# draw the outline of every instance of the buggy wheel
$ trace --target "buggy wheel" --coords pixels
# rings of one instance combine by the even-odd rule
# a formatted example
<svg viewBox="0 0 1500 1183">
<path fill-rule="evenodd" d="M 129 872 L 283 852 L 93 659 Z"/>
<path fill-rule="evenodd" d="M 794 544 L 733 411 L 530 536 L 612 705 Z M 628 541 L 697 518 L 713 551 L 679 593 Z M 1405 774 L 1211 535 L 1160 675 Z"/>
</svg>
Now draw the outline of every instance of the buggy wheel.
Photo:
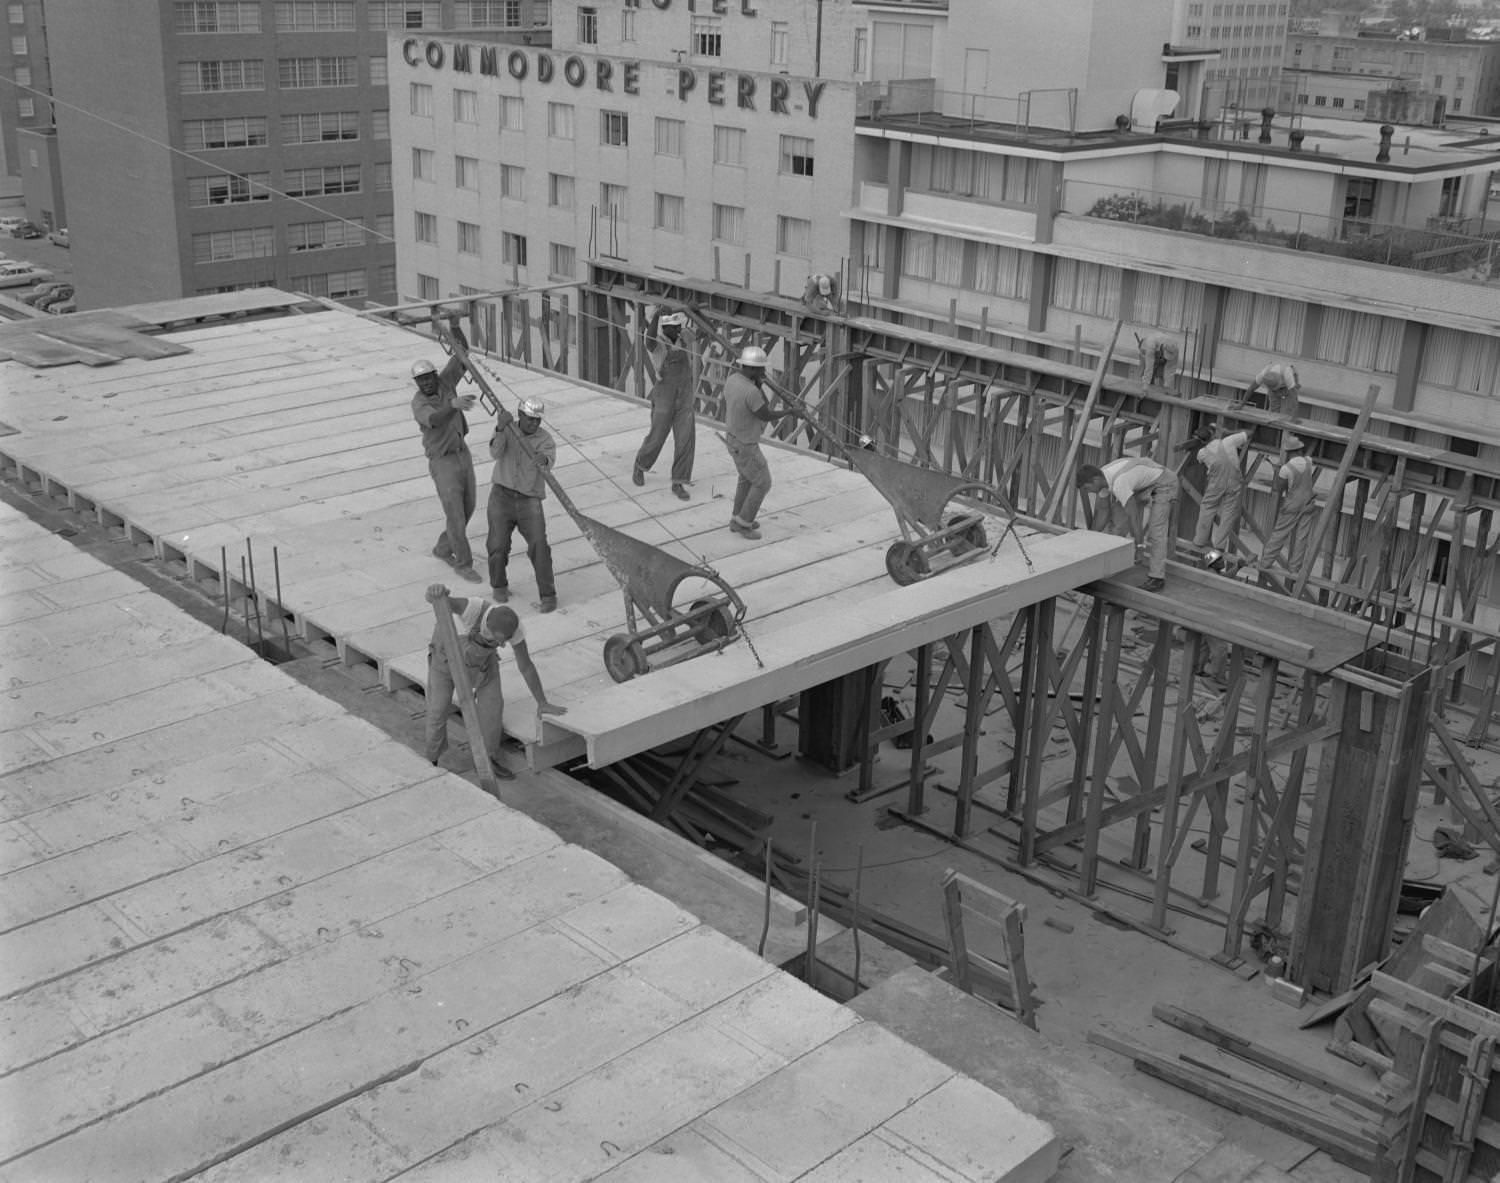
<svg viewBox="0 0 1500 1183">
<path fill-rule="evenodd" d="M 888 573 L 898 585 L 907 586 L 918 582 L 929 574 L 930 569 L 928 564 L 917 545 L 904 541 L 899 541 L 892 544 L 886 553 L 885 561 Z"/>
<path fill-rule="evenodd" d="M 615 634 L 606 641 L 604 647 L 604 663 L 607 671 L 614 681 L 622 683 L 648 671 L 649 667 L 640 643 L 627 634 Z"/>
<path fill-rule="evenodd" d="M 987 537 L 980 518 L 958 515 L 950 519 L 947 524 L 949 528 L 962 525 L 966 520 L 970 524 L 960 533 L 954 536 L 950 545 L 955 555 L 987 547 Z"/>
<path fill-rule="evenodd" d="M 695 640 L 704 645 L 710 645 L 729 637 L 734 634 L 734 623 L 732 617 L 723 605 L 715 605 L 712 600 L 704 599 L 692 602 L 691 613 L 704 613 L 694 622 L 692 633 Z"/>
</svg>

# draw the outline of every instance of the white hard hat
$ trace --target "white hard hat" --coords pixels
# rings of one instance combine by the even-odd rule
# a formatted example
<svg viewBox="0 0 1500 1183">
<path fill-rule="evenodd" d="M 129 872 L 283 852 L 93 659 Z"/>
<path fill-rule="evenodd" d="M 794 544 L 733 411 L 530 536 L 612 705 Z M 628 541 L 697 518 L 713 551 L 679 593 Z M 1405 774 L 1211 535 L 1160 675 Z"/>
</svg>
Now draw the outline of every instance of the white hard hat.
<svg viewBox="0 0 1500 1183">
<path fill-rule="evenodd" d="M 1305 441 L 1295 435 L 1288 435 L 1285 440 L 1283 445 L 1284 451 L 1290 451 L 1301 450 L 1305 448 Z"/>
<path fill-rule="evenodd" d="M 520 405 L 520 414 L 540 419 L 544 415 L 545 405 L 542 400 L 535 398 L 526 398 Z"/>
<path fill-rule="evenodd" d="M 764 368 L 767 364 L 768 360 L 766 352 L 759 347 L 751 345 L 743 348 L 738 359 L 738 364 L 743 367 L 759 367 Z"/>
<path fill-rule="evenodd" d="M 436 373 L 436 366 L 429 360 L 423 359 L 412 363 L 410 371 L 412 378 L 420 377 L 425 374 Z"/>
<path fill-rule="evenodd" d="M 658 323 L 663 327 L 670 326 L 684 326 L 687 322 L 687 317 L 685 313 L 668 313 L 661 316 Z"/>
</svg>

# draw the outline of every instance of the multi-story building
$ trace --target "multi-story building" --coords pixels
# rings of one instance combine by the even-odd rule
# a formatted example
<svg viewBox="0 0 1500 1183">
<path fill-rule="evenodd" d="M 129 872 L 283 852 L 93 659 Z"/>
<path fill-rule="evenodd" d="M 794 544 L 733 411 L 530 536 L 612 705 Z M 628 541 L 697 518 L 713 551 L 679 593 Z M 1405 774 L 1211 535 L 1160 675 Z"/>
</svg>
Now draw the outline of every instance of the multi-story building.
<svg viewBox="0 0 1500 1183">
<path fill-rule="evenodd" d="M 46 0 L 59 141 L 79 296 L 90 307 L 268 285 L 339 299 L 394 300 L 395 284 L 386 42 L 389 31 L 476 27 L 517 38 L 546 39 L 547 0 L 108 0 Z"/>
<path fill-rule="evenodd" d="M 1340 118 L 1415 124 L 1441 125 L 1447 115 L 1500 115 L 1500 41 L 1465 40 L 1462 29 L 1431 30 L 1416 38 L 1363 28 L 1354 13 L 1326 13 L 1314 25 L 1288 35 L 1286 68 L 1277 105 L 1282 111 Z"/>
<path fill-rule="evenodd" d="M 0 161 L 6 174 L 15 177 L 21 175 L 23 158 L 18 149 L 17 134 L 24 130 L 45 130 L 52 125 L 52 109 L 47 97 L 51 90 L 46 24 L 43 0 L 6 0 L 5 36 L 0 45 L 0 74 L 14 84 L 0 87 Z"/>
<path fill-rule="evenodd" d="M 1285 2 L 1243 2 L 1239 0 L 1174 0 L 1172 44 L 1185 52 L 1213 48 L 1219 52 L 1206 71 L 1208 117 L 1233 119 L 1235 111 L 1253 113 L 1275 99 L 1283 66 L 1290 6 Z"/>
</svg>

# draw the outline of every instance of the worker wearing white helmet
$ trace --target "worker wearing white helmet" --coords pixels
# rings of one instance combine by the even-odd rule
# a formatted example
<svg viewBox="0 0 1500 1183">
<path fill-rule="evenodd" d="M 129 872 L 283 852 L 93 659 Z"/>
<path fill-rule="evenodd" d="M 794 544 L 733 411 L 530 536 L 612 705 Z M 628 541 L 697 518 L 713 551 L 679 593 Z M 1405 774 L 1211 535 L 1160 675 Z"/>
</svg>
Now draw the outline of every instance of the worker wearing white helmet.
<svg viewBox="0 0 1500 1183">
<path fill-rule="evenodd" d="M 474 568 L 466 530 L 476 506 L 476 485 L 473 458 L 465 439 L 468 427 L 464 412 L 472 408 L 476 398 L 473 394 L 458 395 L 456 386 L 465 373 L 463 363 L 456 356 L 447 360 L 440 372 L 430 359 L 417 360 L 409 369 L 418 389 L 411 401 L 412 413 L 420 428 L 423 448 L 444 515 L 444 526 L 431 553 L 453 566 L 458 575 L 471 583 L 481 580 Z M 456 323 L 451 328 L 460 343 L 466 343 Z"/>
<path fill-rule="evenodd" d="M 796 409 L 772 410 L 763 389 L 767 356 L 761 348 L 751 345 L 743 348 L 738 359 L 738 368 L 730 374 L 723 388 L 726 445 L 733 459 L 739 476 L 730 524 L 731 530 L 747 538 L 760 538 L 760 531 L 756 519 L 764 498 L 772 486 L 772 477 L 759 442 L 766 424 L 797 413 Z"/>
<path fill-rule="evenodd" d="M 658 309 L 648 335 L 648 344 L 658 379 L 650 392 L 651 418 L 649 429 L 634 460 L 632 479 L 635 486 L 644 486 L 646 473 L 652 469 L 669 434 L 673 440 L 673 455 L 670 474 L 672 491 L 680 499 L 688 501 L 695 457 L 696 431 L 693 362 L 695 347 L 686 313 L 664 312 Z"/>
<path fill-rule="evenodd" d="M 537 585 L 540 613 L 550 613 L 557 608 L 557 595 L 543 503 L 546 491 L 546 475 L 556 464 L 556 445 L 552 436 L 541 426 L 546 406 L 537 398 L 524 399 L 515 418 L 503 405 L 498 411 L 496 427 L 490 442 L 490 452 L 495 461 L 487 510 L 488 527 L 487 542 L 489 580 L 493 599 L 501 604 L 509 600 L 508 565 L 513 535 L 518 529 L 526 543 Z"/>
</svg>

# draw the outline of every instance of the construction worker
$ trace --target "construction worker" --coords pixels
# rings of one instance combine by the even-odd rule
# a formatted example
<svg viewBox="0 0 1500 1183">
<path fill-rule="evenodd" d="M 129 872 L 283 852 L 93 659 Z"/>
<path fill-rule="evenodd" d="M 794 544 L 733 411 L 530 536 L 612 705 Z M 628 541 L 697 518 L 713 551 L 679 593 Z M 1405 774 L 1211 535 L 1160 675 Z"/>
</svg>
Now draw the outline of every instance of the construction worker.
<svg viewBox="0 0 1500 1183">
<path fill-rule="evenodd" d="M 744 537 L 754 539 L 761 537 L 756 519 L 764 498 L 772 486 L 772 477 L 759 442 L 767 424 L 798 413 L 796 409 L 772 410 L 763 389 L 767 359 L 765 351 L 753 345 L 742 349 L 735 370 L 728 377 L 723 388 L 725 423 L 725 441 L 739 476 L 729 529 Z"/>
<path fill-rule="evenodd" d="M 1265 390 L 1267 397 L 1267 410 L 1295 418 L 1298 412 L 1298 395 L 1300 391 L 1300 382 L 1295 367 L 1287 363 L 1271 363 L 1261 369 L 1252 380 L 1246 395 L 1251 398 L 1260 390 Z"/>
<path fill-rule="evenodd" d="M 1241 515 L 1241 496 L 1244 482 L 1241 465 L 1241 455 L 1249 440 L 1249 433 L 1241 431 L 1228 434 L 1211 440 L 1198 450 L 1197 457 L 1207 468 L 1207 478 L 1200 506 L 1193 542 L 1196 547 L 1205 547 L 1212 543 L 1214 550 L 1225 551 L 1235 536 Z"/>
<path fill-rule="evenodd" d="M 457 627 L 459 646 L 478 710 L 479 723 L 495 776 L 509 780 L 515 777 L 499 758 L 503 736 L 504 701 L 498 665 L 498 648 L 510 645 L 517 667 L 536 702 L 539 714 L 562 715 L 567 709 L 549 702 L 527 647 L 524 629 L 514 609 L 478 597 L 452 597 L 446 585 L 432 584 L 426 591 L 426 600 L 433 605 L 446 601 L 448 609 L 459 618 Z M 426 755 L 430 762 L 436 765 L 447 746 L 447 721 L 453 702 L 455 683 L 445 647 L 435 626 L 429 649 L 428 680 L 426 690 Z"/>
<path fill-rule="evenodd" d="M 809 275 L 804 288 L 803 301 L 806 306 L 816 312 L 827 314 L 838 314 L 841 310 L 841 304 L 838 277 L 826 274 Z"/>
<path fill-rule="evenodd" d="M 477 583 L 481 579 L 474 567 L 466 530 L 476 505 L 476 485 L 473 459 L 465 438 L 469 428 L 464 413 L 474 407 L 474 394 L 457 395 L 457 383 L 466 371 L 457 356 L 448 359 L 440 372 L 429 359 L 414 361 L 410 371 L 418 389 L 411 402 L 412 414 L 419 425 L 424 451 L 443 512 L 445 525 L 431 553 L 451 565 L 462 579 Z M 461 344 L 465 340 L 456 323 L 451 327 Z"/>
<path fill-rule="evenodd" d="M 1272 530 L 1257 565 L 1263 569 L 1279 562 L 1283 550 L 1287 551 L 1287 568 L 1293 571 L 1302 571 L 1318 511 L 1315 494 L 1317 471 L 1315 464 L 1306 454 L 1304 440 L 1289 434 L 1284 444 L 1286 459 L 1279 469 L 1273 482 L 1272 496 L 1282 495 Z"/>
<path fill-rule="evenodd" d="M 1075 484 L 1080 490 L 1097 495 L 1107 489 L 1112 496 L 1096 503 L 1094 516 L 1097 524 L 1107 524 L 1117 532 L 1134 538 L 1138 549 L 1144 545 L 1147 552 L 1148 578 L 1143 585 L 1146 591 L 1161 591 L 1165 585 L 1165 566 L 1169 553 L 1174 509 L 1180 486 L 1177 476 L 1164 466 L 1143 457 L 1128 457 L 1106 463 L 1102 468 L 1088 464 L 1080 465 L 1075 476 Z M 1149 505 L 1149 518 L 1144 514 Z"/>
<path fill-rule="evenodd" d="M 687 315 L 680 312 L 662 314 L 658 308 L 648 335 L 648 345 L 657 369 L 657 381 L 650 393 L 651 419 L 649 430 L 635 458 L 633 470 L 633 484 L 644 486 L 646 474 L 654 465 L 670 432 L 674 448 L 671 470 L 671 489 L 679 499 L 688 500 L 695 455 L 695 409 L 692 336 Z"/>
<path fill-rule="evenodd" d="M 487 514 L 488 524 L 487 545 L 489 577 L 493 599 L 502 604 L 510 598 L 507 571 L 513 533 L 518 529 L 525 541 L 536 579 L 540 613 L 550 613 L 557 608 L 557 595 L 543 503 L 546 491 L 546 475 L 556 464 L 556 445 L 552 436 L 540 425 L 546 408 L 540 399 L 528 398 L 521 403 L 517 417 L 501 405 L 489 447 L 494 460 Z"/>
<path fill-rule="evenodd" d="M 1181 351 L 1176 339 L 1165 334 L 1153 333 L 1144 337 L 1136 336 L 1141 358 L 1141 379 L 1145 384 L 1168 388 L 1178 369 Z"/>
</svg>

